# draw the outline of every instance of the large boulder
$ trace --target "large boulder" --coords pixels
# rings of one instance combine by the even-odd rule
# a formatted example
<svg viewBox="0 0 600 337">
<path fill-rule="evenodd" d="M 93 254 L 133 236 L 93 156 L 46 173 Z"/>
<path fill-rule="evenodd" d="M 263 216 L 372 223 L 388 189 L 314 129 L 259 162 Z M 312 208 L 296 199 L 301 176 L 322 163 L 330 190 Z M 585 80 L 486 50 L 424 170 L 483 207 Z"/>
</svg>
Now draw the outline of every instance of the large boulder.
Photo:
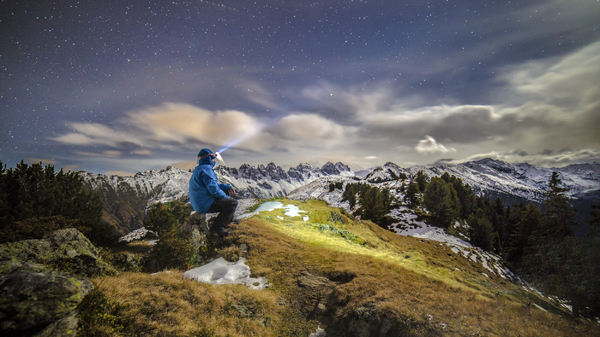
<svg viewBox="0 0 600 337">
<path fill-rule="evenodd" d="M 98 250 L 85 236 L 75 229 L 63 229 L 51 233 L 39 240 L 28 240 L 0 244 L 0 336 L 75 336 L 77 329 L 76 309 L 86 295 L 94 286 L 91 282 L 83 278 L 88 276 L 113 274 L 117 271 L 101 259 Z"/>
<path fill-rule="evenodd" d="M 59 270 L 83 276 L 115 274 L 116 270 L 111 266 L 102 260 L 96 247 L 82 234 L 73 228 L 56 231 L 47 235 L 43 239 L 37 240 L 27 240 L 0 244 L 0 261 L 14 261 L 31 262 L 53 267 Z"/>
<path fill-rule="evenodd" d="M 74 315 L 74 311 L 85 296 L 94 287 L 90 281 L 61 272 L 51 270 L 44 266 L 36 263 L 15 261 L 1 261 L 0 266 L 0 328 L 4 335 L 25 336 L 51 336 L 75 336 L 77 321 Z"/>
</svg>

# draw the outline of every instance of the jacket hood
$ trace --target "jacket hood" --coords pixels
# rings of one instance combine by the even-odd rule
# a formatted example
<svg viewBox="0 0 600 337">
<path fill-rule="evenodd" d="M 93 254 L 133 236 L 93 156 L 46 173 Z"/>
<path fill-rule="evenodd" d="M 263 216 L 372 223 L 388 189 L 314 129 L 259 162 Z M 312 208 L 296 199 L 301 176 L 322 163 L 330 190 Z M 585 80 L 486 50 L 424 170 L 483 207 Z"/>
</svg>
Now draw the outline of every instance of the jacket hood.
<svg viewBox="0 0 600 337">
<path fill-rule="evenodd" d="M 204 148 L 206 149 L 202 149 L 198 154 L 198 157 L 200 157 L 199 161 L 199 164 L 208 164 L 212 166 L 216 164 L 213 160 L 217 158 L 213 151 L 207 148 Z"/>
</svg>

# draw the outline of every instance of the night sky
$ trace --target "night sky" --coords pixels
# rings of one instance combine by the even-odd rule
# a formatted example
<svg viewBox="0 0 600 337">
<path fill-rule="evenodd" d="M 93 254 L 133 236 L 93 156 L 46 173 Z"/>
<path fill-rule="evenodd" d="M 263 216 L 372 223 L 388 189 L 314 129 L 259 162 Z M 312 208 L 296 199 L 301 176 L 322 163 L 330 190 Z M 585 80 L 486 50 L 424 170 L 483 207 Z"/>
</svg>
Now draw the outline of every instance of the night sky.
<svg viewBox="0 0 600 337">
<path fill-rule="evenodd" d="M 227 166 L 274 163 L 287 168 L 305 161 L 314 165 L 340 161 L 358 169 L 393 162 L 399 165 L 453 163 L 485 157 L 557 167 L 574 162 L 600 161 L 600 4 L 599 0 L 496 1 L 449 0 L 445 1 L 274 0 L 170 1 L 105 0 L 101 1 L 0 1 L 0 160 L 11 168 L 21 160 L 30 163 L 41 161 L 59 168 L 109 174 L 126 174 L 169 166 L 189 167 L 202 147 L 220 150 Z"/>
</svg>

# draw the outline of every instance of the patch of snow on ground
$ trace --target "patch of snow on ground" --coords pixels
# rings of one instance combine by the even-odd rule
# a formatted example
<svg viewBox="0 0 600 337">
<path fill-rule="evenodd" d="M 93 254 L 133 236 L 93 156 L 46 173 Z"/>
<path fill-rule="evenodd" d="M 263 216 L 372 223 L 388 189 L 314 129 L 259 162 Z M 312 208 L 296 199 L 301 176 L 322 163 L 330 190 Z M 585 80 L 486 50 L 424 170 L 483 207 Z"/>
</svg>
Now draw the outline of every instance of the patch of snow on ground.
<svg viewBox="0 0 600 337">
<path fill-rule="evenodd" d="M 126 235 L 119 238 L 119 241 L 122 242 L 122 241 L 129 242 L 142 239 L 148 234 L 152 234 L 157 235 L 153 231 L 149 230 L 144 227 L 142 227 L 138 229 L 133 231 Z"/>
<path fill-rule="evenodd" d="M 399 222 L 391 225 L 393 231 L 400 235 L 409 236 L 441 242 L 448 246 L 453 253 L 460 255 L 476 263 L 479 263 L 490 272 L 499 276 L 505 279 L 519 279 L 512 272 L 502 265 L 502 261 L 500 257 L 492 253 L 484 251 L 478 247 L 474 247 L 468 242 L 454 236 L 447 234 L 444 229 L 428 225 L 425 222 L 417 220 L 418 216 L 408 207 L 403 206 L 393 210 L 390 215 Z"/>
<path fill-rule="evenodd" d="M 244 219 L 258 214 L 264 211 L 271 211 L 278 208 L 283 208 L 286 210 L 284 214 L 285 216 L 292 217 L 301 216 L 300 213 L 304 213 L 306 211 L 300 210 L 298 206 L 291 204 L 284 205 L 278 201 L 268 201 L 270 202 L 265 202 L 260 205 L 255 211 L 250 213 L 243 214 L 238 218 Z M 306 215 L 302 218 L 306 221 L 309 219 Z M 278 218 L 283 219 L 283 217 L 278 216 Z"/>
<path fill-rule="evenodd" d="M 326 336 L 326 332 L 322 329 L 319 326 L 316 331 L 317 332 L 311 333 L 309 337 L 324 337 Z"/>
<path fill-rule="evenodd" d="M 284 214 L 285 215 L 291 217 L 301 216 L 300 215 L 299 213 L 305 213 L 305 211 L 301 210 L 300 210 L 298 206 L 291 204 L 289 204 L 284 207 L 286 210 Z"/>
<path fill-rule="evenodd" d="M 222 257 L 203 266 L 186 271 L 183 276 L 186 279 L 191 279 L 206 283 L 218 285 L 223 284 L 243 284 L 254 290 L 261 290 L 269 286 L 267 279 L 263 277 L 255 278 L 250 278 L 250 268 L 243 263 L 247 260 L 240 258 L 236 263 L 228 262 Z"/>
<path fill-rule="evenodd" d="M 394 231 L 400 235 L 410 236 L 447 243 L 451 246 L 455 246 L 472 247 L 470 243 L 445 233 L 444 229 L 428 225 L 424 222 L 414 220 L 417 218 L 416 214 L 400 213 L 395 218 L 400 220 L 401 222 L 392 225 Z M 403 229 L 407 225 L 412 228 Z M 394 214 L 392 214 L 393 218 Z"/>
</svg>

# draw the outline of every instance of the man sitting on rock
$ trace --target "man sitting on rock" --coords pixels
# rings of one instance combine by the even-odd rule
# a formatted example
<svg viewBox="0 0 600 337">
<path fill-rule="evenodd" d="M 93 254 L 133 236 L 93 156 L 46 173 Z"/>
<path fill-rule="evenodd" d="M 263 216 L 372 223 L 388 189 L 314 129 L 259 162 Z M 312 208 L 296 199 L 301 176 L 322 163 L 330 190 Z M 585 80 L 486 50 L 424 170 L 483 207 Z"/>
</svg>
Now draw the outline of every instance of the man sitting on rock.
<svg viewBox="0 0 600 337">
<path fill-rule="evenodd" d="M 219 236 L 227 236 L 229 232 L 224 228 L 232 222 L 234 213 L 238 204 L 237 200 L 232 199 L 228 197 L 229 193 L 236 193 L 230 184 L 219 184 L 213 169 L 215 162 L 216 154 L 209 149 L 205 148 L 198 153 L 198 165 L 194 170 L 189 183 L 189 193 L 191 205 L 197 213 L 219 213 L 209 230 L 216 232 Z"/>
</svg>

